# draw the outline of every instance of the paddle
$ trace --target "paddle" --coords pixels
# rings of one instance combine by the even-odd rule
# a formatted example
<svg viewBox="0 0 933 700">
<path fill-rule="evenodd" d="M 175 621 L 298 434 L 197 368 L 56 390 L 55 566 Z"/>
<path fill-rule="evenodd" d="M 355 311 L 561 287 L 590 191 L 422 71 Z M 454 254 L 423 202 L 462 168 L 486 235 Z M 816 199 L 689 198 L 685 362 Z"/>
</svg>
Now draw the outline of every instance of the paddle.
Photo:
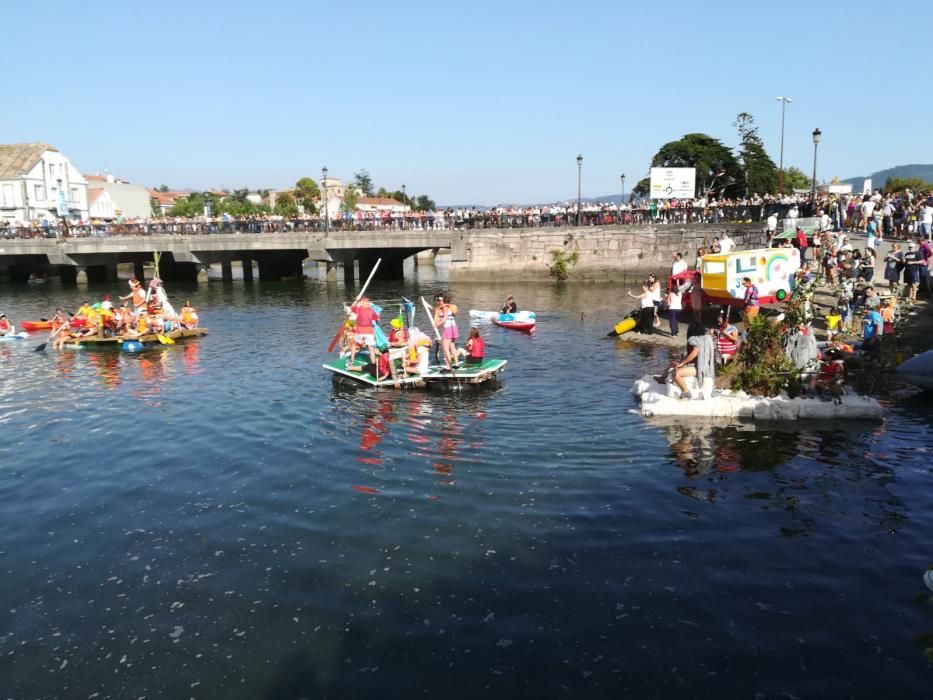
<svg viewBox="0 0 933 700">
<path fill-rule="evenodd" d="M 366 281 L 358 295 L 351 306 L 355 305 L 363 296 L 381 262 L 381 258 L 378 258 Z M 342 322 L 340 327 L 330 343 L 328 347 L 328 353 L 333 352 L 336 345 L 341 335 L 344 331 L 344 323 Z"/>
<path fill-rule="evenodd" d="M 54 337 L 58 335 L 63 328 L 68 324 L 63 324 L 50 334 L 46 341 L 37 346 L 33 351 L 44 351 L 47 345 Z"/>
</svg>

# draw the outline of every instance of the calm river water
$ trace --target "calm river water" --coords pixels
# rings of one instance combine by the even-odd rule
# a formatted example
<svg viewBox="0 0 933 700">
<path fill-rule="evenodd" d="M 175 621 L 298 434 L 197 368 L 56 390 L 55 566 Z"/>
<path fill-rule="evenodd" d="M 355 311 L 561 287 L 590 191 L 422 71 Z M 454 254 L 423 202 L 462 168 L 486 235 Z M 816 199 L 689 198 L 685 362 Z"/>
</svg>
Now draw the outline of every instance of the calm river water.
<svg viewBox="0 0 933 700">
<path fill-rule="evenodd" d="M 493 308 L 510 292 L 540 316 L 535 336 L 488 328 L 486 354 L 510 360 L 501 383 L 480 391 L 403 393 L 336 387 L 321 368 L 347 289 L 307 280 L 293 283 L 219 283 L 169 291 L 177 303 L 189 296 L 211 333 L 200 341 L 137 355 L 32 350 L 44 336 L 0 346 L 0 696 L 14 698 L 443 698 L 929 697 L 933 672 L 917 641 L 933 631 L 933 604 L 924 601 L 921 574 L 933 561 L 932 401 L 905 390 L 890 397 L 884 424 L 769 426 L 647 422 L 632 412 L 631 381 L 665 363 L 669 350 L 634 346 L 604 337 L 625 307 L 623 286 L 459 285 L 451 291 L 463 309 Z M 19 322 L 104 291 L 122 293 L 125 284 L 80 291 L 50 285 L 0 289 L 3 310 Z M 372 285 L 377 300 L 432 293 L 441 285 L 423 277 L 421 282 Z"/>
</svg>

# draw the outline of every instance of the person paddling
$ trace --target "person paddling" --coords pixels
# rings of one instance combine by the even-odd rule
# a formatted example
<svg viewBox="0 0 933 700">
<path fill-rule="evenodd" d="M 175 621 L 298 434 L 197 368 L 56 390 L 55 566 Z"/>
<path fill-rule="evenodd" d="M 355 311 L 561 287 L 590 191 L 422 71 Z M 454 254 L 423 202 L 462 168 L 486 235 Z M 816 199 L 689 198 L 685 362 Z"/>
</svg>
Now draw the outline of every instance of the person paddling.
<svg viewBox="0 0 933 700">
<path fill-rule="evenodd" d="M 501 314 L 515 314 L 518 312 L 518 308 L 513 296 L 512 295 L 508 295 L 505 303 L 501 310 Z"/>
</svg>

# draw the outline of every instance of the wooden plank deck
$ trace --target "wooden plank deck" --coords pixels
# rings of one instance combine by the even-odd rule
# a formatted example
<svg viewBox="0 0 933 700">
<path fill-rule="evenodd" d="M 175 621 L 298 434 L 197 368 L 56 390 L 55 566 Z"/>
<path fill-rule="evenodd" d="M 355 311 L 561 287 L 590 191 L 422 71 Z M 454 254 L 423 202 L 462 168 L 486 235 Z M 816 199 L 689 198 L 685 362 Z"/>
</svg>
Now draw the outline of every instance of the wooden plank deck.
<svg viewBox="0 0 933 700">
<path fill-rule="evenodd" d="M 430 365 L 427 374 L 421 375 L 399 376 L 397 380 L 401 387 L 422 387 L 432 383 L 452 382 L 480 384 L 493 379 L 507 364 L 507 360 L 490 358 L 477 365 L 463 365 L 451 371 L 444 365 Z M 354 364 L 359 370 L 347 369 L 345 359 L 340 358 L 324 363 L 321 367 L 337 375 L 350 378 L 366 385 L 378 387 L 393 387 L 396 383 L 390 378 L 378 382 L 373 375 L 363 371 L 367 363 L 358 358 Z"/>
</svg>

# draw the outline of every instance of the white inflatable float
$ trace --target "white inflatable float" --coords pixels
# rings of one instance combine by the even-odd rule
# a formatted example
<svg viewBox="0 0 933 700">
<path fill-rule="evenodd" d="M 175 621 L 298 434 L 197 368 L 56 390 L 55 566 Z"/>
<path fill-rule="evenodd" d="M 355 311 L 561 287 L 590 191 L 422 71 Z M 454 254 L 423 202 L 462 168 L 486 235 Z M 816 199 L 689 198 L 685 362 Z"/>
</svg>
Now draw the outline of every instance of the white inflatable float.
<svg viewBox="0 0 933 700">
<path fill-rule="evenodd" d="M 648 375 L 635 382 L 632 391 L 640 403 L 640 413 L 645 416 L 690 416 L 714 418 L 739 418 L 761 420 L 834 419 L 844 418 L 877 420 L 883 417 L 883 408 L 874 398 L 852 394 L 842 396 L 839 403 L 808 398 L 790 398 L 785 394 L 772 398 L 750 396 L 743 391 L 713 390 L 711 381 L 707 380 L 705 387 L 697 388 L 695 380 L 691 379 L 691 400 L 680 400 L 680 390 L 674 385 L 660 384 Z"/>
</svg>

